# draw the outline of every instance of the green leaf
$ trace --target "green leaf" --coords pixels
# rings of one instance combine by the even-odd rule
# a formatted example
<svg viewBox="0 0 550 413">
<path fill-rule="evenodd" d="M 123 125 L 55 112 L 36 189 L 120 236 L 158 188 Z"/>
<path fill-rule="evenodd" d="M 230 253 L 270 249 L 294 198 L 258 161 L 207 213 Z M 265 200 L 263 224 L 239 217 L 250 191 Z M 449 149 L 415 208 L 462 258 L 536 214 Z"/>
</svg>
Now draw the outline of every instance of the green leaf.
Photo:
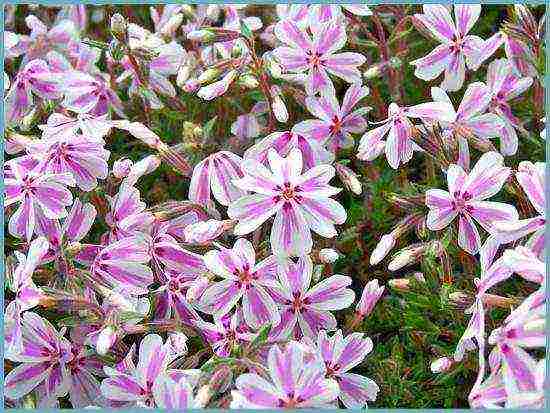
<svg viewBox="0 0 550 413">
<path fill-rule="evenodd" d="M 201 370 L 204 372 L 209 372 L 213 371 L 216 367 L 223 365 L 228 365 L 233 366 L 237 364 L 239 360 L 240 359 L 229 357 L 225 358 L 221 358 L 217 356 L 214 356 L 202 365 Z"/>
<path fill-rule="evenodd" d="M 203 128 L 203 137 L 206 139 L 211 137 L 214 129 L 214 126 L 216 122 L 218 117 L 216 115 L 215 117 L 211 119 L 207 122 L 206 123 Z"/>
<path fill-rule="evenodd" d="M 267 342 L 268 337 L 271 329 L 271 323 L 268 323 L 268 324 L 262 327 L 259 331 L 257 335 L 254 339 L 250 344 L 250 348 L 256 348 L 261 345 Z"/>
<path fill-rule="evenodd" d="M 240 31 L 243 36 L 249 39 L 252 39 L 253 35 L 251 30 L 250 29 L 243 20 L 242 22 L 241 20 L 241 29 Z"/>
</svg>

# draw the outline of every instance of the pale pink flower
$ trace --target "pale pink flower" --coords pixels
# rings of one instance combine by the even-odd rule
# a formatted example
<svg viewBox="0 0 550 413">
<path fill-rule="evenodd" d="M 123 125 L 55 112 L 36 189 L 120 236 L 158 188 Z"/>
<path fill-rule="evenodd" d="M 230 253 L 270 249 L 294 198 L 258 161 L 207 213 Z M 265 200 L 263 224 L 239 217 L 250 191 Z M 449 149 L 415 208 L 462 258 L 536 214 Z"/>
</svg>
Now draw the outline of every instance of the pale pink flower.
<svg viewBox="0 0 550 413">
<path fill-rule="evenodd" d="M 232 181 L 242 177 L 243 175 L 240 169 L 240 165 L 242 161 L 239 156 L 227 151 L 220 151 L 209 156 L 197 164 L 194 168 L 189 189 L 189 200 L 204 206 L 210 210 L 216 209 L 210 195 L 212 195 L 221 205 L 226 206 L 245 195 L 246 191 L 239 189 Z"/>
<path fill-rule="evenodd" d="M 545 215 L 545 163 L 541 162 L 533 163 L 529 161 L 522 161 L 519 165 L 516 174 L 516 178 L 534 208 L 539 215 L 535 217 L 514 221 L 500 222 L 494 225 L 497 231 L 497 237 L 502 243 L 511 242 L 531 234 L 525 245 L 535 252 L 538 256 L 543 257 L 545 252 L 545 226 L 546 222 Z"/>
<path fill-rule="evenodd" d="M 415 18 L 419 20 L 428 30 L 435 39 L 442 43 L 426 56 L 410 63 L 416 67 L 415 74 L 418 78 L 427 81 L 437 78 L 444 71 L 445 75 L 441 88 L 450 91 L 458 91 L 464 83 L 466 68 L 477 69 L 478 65 L 477 60 L 483 40 L 479 36 L 467 35 L 480 16 L 481 10 L 481 5 L 455 4 L 454 9 L 456 24 L 453 20 L 449 9 L 446 5 L 434 4 L 432 5 L 423 5 L 423 14 L 415 14 Z"/>
<path fill-rule="evenodd" d="M 521 129 L 521 121 L 513 115 L 510 104 L 510 101 L 516 98 L 528 89 L 533 84 L 533 79 L 529 77 L 522 77 L 518 76 L 513 72 L 511 64 L 505 59 L 499 59 L 490 63 L 487 72 L 487 84 L 491 90 L 493 98 L 489 107 L 491 111 L 499 116 L 505 122 L 500 134 L 501 144 L 501 152 L 505 155 L 513 155 L 517 152 L 518 146 L 518 139 L 516 129 Z"/>
<path fill-rule="evenodd" d="M 334 152 L 341 148 L 347 148 L 353 146 L 354 142 L 352 134 L 356 134 L 363 133 L 367 128 L 367 123 L 363 116 L 367 112 L 367 108 L 364 107 L 353 110 L 360 100 L 367 96 L 369 92 L 368 87 L 358 84 L 354 84 L 348 88 L 343 99 L 342 105 L 339 104 L 334 94 L 330 92 L 324 95 L 317 97 L 306 97 L 306 106 L 310 113 L 319 119 L 313 120 L 308 120 L 301 122 L 294 127 L 293 131 L 315 140 L 321 144 L 328 147 Z"/>
<path fill-rule="evenodd" d="M 285 260 L 281 265 L 278 276 L 279 276 L 281 288 L 270 291 L 279 307 L 281 320 L 279 324 L 271 330 L 270 335 L 273 339 L 282 339 L 308 337 L 315 337 L 322 330 L 332 331 L 336 329 L 337 325 L 336 319 L 331 311 L 344 309 L 351 305 L 355 297 L 354 291 L 348 288 L 351 284 L 351 278 L 343 275 L 333 275 L 324 279 L 316 284 L 312 285 L 312 262 L 308 256 L 303 256 L 295 263 L 290 259 Z"/>
<path fill-rule="evenodd" d="M 348 83 L 354 83 L 361 82 L 361 77 L 358 69 L 365 61 L 365 57 L 359 53 L 349 52 L 335 53 L 343 48 L 347 40 L 344 24 L 336 24 L 332 21 L 320 24 L 311 37 L 304 29 L 299 27 L 291 20 L 285 20 L 278 23 L 275 27 L 275 35 L 286 45 L 277 48 L 272 52 L 287 72 L 294 73 L 302 73 L 307 72 L 306 91 L 310 95 L 320 91 L 335 89 L 329 77 L 329 73 L 344 80 Z"/>
<path fill-rule="evenodd" d="M 243 196 L 229 205 L 228 212 L 229 217 L 239 221 L 234 230 L 235 235 L 244 235 L 252 232 L 272 216 L 275 215 L 271 233 L 271 246 L 275 254 L 299 256 L 309 252 L 313 244 L 310 230 L 324 237 L 331 238 L 337 235 L 334 225 L 344 223 L 347 215 L 343 207 L 330 197 L 340 192 L 339 188 L 332 187 L 328 183 L 335 175 L 335 169 L 329 165 L 320 165 L 303 172 L 302 152 L 294 147 L 284 159 L 273 148 L 267 153 L 271 171 L 256 160 L 248 159 L 242 162 L 241 167 L 245 177 L 232 181 L 238 188 L 253 192 L 253 194 Z"/>
<path fill-rule="evenodd" d="M 207 253 L 204 257 L 205 265 L 210 271 L 223 279 L 212 284 L 201 296 L 200 305 L 202 310 L 220 317 L 227 314 L 241 299 L 244 319 L 250 327 L 257 329 L 269 322 L 274 326 L 280 323 L 280 316 L 276 305 L 268 291 L 272 288 L 280 288 L 276 275 L 277 265 L 275 258 L 271 256 L 256 264 L 254 246 L 247 240 L 241 237 L 235 243 L 232 249 L 214 250 Z"/>
<path fill-rule="evenodd" d="M 309 23 L 311 29 L 314 30 L 318 24 L 333 20 L 339 23 L 336 24 L 346 24 L 340 22 L 344 16 L 344 12 L 347 12 L 357 16 L 369 16 L 373 14 L 368 5 L 362 4 L 311 4 L 308 11 Z"/>
<path fill-rule="evenodd" d="M 51 173 L 40 173 L 28 169 L 16 159 L 8 162 L 13 175 L 5 178 L 5 194 L 4 207 L 16 203 L 20 203 L 19 207 L 12 215 L 9 221 L 8 228 L 11 234 L 18 237 L 25 237 L 29 242 L 36 230 L 36 225 L 39 219 L 58 219 L 67 215 L 66 207 L 72 204 L 73 196 L 66 186 L 75 186 L 75 181 L 72 175 L 68 173 L 57 174 Z"/>
<path fill-rule="evenodd" d="M 409 118 L 418 118 L 426 121 L 453 122 L 456 118 L 456 113 L 452 105 L 448 102 L 429 102 L 407 107 L 400 107 L 395 103 L 391 103 L 388 109 L 388 118 L 382 122 L 383 125 L 369 131 L 364 134 L 359 144 L 357 158 L 364 160 L 371 161 L 378 157 L 384 150 L 388 163 L 392 168 L 397 169 L 400 165 L 408 162 L 412 158 L 414 146 L 413 135 L 416 130 Z M 387 140 L 383 140 L 387 134 Z"/>
<path fill-rule="evenodd" d="M 448 191 L 437 189 L 431 189 L 426 192 L 426 204 L 430 210 L 427 216 L 427 225 L 430 230 L 437 231 L 446 227 L 458 217 L 459 222 L 458 239 L 458 245 L 470 254 L 476 254 L 481 244 L 480 236 L 474 221 L 478 222 L 488 233 L 495 233 L 494 225 L 498 221 L 514 221 L 518 219 L 518 214 L 514 206 L 498 202 L 490 202 L 484 200 L 498 193 L 510 174 L 510 168 L 504 167 L 503 156 L 495 152 L 487 152 L 480 158 L 470 173 L 468 174 L 458 165 L 451 165 L 447 170 Z"/>
</svg>

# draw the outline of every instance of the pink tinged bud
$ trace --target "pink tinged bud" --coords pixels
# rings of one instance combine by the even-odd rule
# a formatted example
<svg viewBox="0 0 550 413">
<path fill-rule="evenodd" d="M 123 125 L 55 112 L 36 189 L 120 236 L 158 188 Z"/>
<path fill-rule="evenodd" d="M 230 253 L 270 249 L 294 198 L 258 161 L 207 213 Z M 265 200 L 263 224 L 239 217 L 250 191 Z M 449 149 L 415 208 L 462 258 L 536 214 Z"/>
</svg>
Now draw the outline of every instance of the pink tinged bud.
<svg viewBox="0 0 550 413">
<path fill-rule="evenodd" d="M 207 405 L 214 394 L 212 393 L 214 393 L 210 385 L 205 385 L 200 388 L 199 389 L 196 395 L 195 400 L 195 407 L 199 408 L 203 408 Z"/>
<path fill-rule="evenodd" d="M 110 28 L 113 35 L 116 39 L 122 42 L 125 41 L 127 33 L 127 23 L 124 17 L 121 14 L 117 13 L 111 17 L 110 24 Z"/>
<path fill-rule="evenodd" d="M 281 97 L 278 95 L 273 98 L 273 110 L 275 117 L 278 121 L 282 123 L 286 123 L 288 121 L 289 115 L 285 104 Z"/>
<path fill-rule="evenodd" d="M 133 164 L 133 161 L 129 159 L 125 158 L 124 158 L 114 162 L 113 167 L 113 174 L 116 178 L 121 179 L 127 176 L 128 175 Z"/>
<path fill-rule="evenodd" d="M 174 355 L 181 356 L 186 354 L 188 350 L 187 343 L 187 336 L 179 331 L 174 333 L 169 333 L 167 340 L 174 354 Z"/>
<path fill-rule="evenodd" d="M 334 263 L 339 257 L 339 255 L 337 251 L 333 249 L 328 248 L 324 248 L 319 251 L 319 258 L 322 263 Z"/>
<path fill-rule="evenodd" d="M 388 270 L 393 271 L 397 271 L 402 268 L 415 263 L 425 250 L 426 248 L 423 244 L 422 246 L 407 248 L 402 250 L 397 253 L 392 260 L 388 265 Z"/>
<path fill-rule="evenodd" d="M 336 171 L 340 179 L 346 188 L 354 194 L 359 195 L 362 193 L 362 186 L 356 174 L 350 168 L 340 163 L 335 164 Z"/>
<path fill-rule="evenodd" d="M 182 86 L 182 90 L 183 90 L 188 93 L 193 93 L 197 91 L 200 87 L 200 83 L 197 79 L 193 78 L 195 79 L 190 79 L 186 81 L 184 85 Z"/>
<path fill-rule="evenodd" d="M 450 358 L 446 357 L 442 357 L 433 361 L 430 366 L 430 368 L 433 373 L 440 373 L 445 372 L 449 370 L 453 364 L 453 362 Z"/>
<path fill-rule="evenodd" d="M 202 42 L 213 41 L 215 38 L 215 34 L 208 30 L 203 30 L 205 29 L 201 30 L 196 30 L 192 31 L 187 34 L 187 39 L 193 41 L 198 41 Z"/>
<path fill-rule="evenodd" d="M 234 226 L 234 222 L 230 220 L 220 221 L 221 220 L 209 219 L 211 220 L 194 223 L 187 226 L 184 234 L 186 243 L 205 244 L 214 240 L 221 235 L 221 234 Z"/>
<path fill-rule="evenodd" d="M 385 288 L 384 286 L 379 286 L 377 278 L 368 282 L 363 291 L 362 295 L 356 307 L 356 311 L 363 317 L 368 316 L 372 311 L 374 307 L 383 293 Z"/>
<path fill-rule="evenodd" d="M 463 292 L 458 291 L 450 294 L 449 295 L 449 301 L 453 303 L 458 305 L 465 306 L 471 304 L 473 300 L 469 295 Z"/>
<path fill-rule="evenodd" d="M 233 376 L 231 369 L 227 365 L 223 365 L 215 371 L 210 380 L 209 384 L 213 393 L 217 394 L 225 392 L 231 385 Z"/>
<path fill-rule="evenodd" d="M 109 351 L 115 342 L 117 337 L 115 327 L 110 325 L 102 329 L 99 334 L 97 338 L 96 346 L 96 350 L 99 355 L 106 355 Z"/>
<path fill-rule="evenodd" d="M 198 301 L 206 289 L 209 285 L 209 280 L 205 277 L 198 277 L 195 281 L 187 291 L 186 294 L 186 299 L 190 304 Z"/>
<path fill-rule="evenodd" d="M 395 246 L 396 240 L 392 234 L 383 235 L 381 239 L 373 251 L 370 258 L 370 265 L 376 265 L 384 259 L 384 258 L 391 250 Z"/>
</svg>

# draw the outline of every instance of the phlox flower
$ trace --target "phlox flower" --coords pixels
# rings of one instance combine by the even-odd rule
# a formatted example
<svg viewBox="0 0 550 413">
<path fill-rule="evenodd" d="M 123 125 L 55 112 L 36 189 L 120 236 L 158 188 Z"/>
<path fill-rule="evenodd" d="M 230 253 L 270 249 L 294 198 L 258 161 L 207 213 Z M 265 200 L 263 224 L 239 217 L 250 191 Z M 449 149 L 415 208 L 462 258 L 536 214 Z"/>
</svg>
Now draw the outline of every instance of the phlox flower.
<svg viewBox="0 0 550 413">
<path fill-rule="evenodd" d="M 23 349 L 23 342 L 21 320 L 22 313 L 35 307 L 43 296 L 43 292 L 35 284 L 32 278 L 34 272 L 48 251 L 49 245 L 47 240 L 43 237 L 39 237 L 34 239 L 30 244 L 29 249 L 26 256 L 18 251 L 13 252 L 17 259 L 18 263 L 10 278 L 9 289 L 15 294 L 15 298 L 9 303 L 5 309 L 6 335 L 10 339 L 7 343 L 7 353 L 15 354 Z"/>
<path fill-rule="evenodd" d="M 503 243 L 514 241 L 531 234 L 525 245 L 542 258 L 545 252 L 545 226 L 546 222 L 545 215 L 545 163 L 541 162 L 533 163 L 529 161 L 522 161 L 519 165 L 516 174 L 516 178 L 533 207 L 538 214 L 538 216 L 531 218 L 523 219 L 516 221 L 500 222 L 495 224 L 497 238 Z"/>
<path fill-rule="evenodd" d="M 74 118 L 61 113 L 55 112 L 49 116 L 46 124 L 38 125 L 38 128 L 42 130 L 42 139 L 46 140 L 55 139 L 63 140 L 68 136 L 82 134 L 88 138 L 99 142 L 104 143 L 104 139 L 110 132 L 113 127 L 110 120 L 105 116 L 94 116 L 87 114 L 81 114 Z"/>
<path fill-rule="evenodd" d="M 245 195 L 247 192 L 236 187 L 232 181 L 243 176 L 240 167 L 242 160 L 239 156 L 227 151 L 221 151 L 211 155 L 204 159 L 195 166 L 191 179 L 188 196 L 190 200 L 204 206 L 209 210 L 215 210 L 211 195 L 223 206 L 227 206 L 232 202 Z"/>
<path fill-rule="evenodd" d="M 280 321 L 280 316 L 276 305 L 269 293 L 270 288 L 278 288 L 279 284 L 276 276 L 277 264 L 275 258 L 271 256 L 256 264 L 254 247 L 247 239 L 240 238 L 235 243 L 232 249 L 226 249 L 209 251 L 204 257 L 205 265 L 210 271 L 224 279 L 214 283 L 201 295 L 200 304 L 202 310 L 220 317 L 228 313 L 241 299 L 243 313 L 245 322 L 252 328 L 257 329 L 269 322 L 276 326 Z"/>
<path fill-rule="evenodd" d="M 504 126 L 502 119 L 497 115 L 493 113 L 486 113 L 492 98 L 492 93 L 489 87 L 482 82 L 475 82 L 468 85 L 457 111 L 457 115 L 455 120 L 451 122 L 439 122 L 444 130 L 444 135 L 454 144 L 464 139 L 466 147 L 468 140 L 477 138 L 481 140 L 490 139 L 500 136 L 502 127 Z M 431 94 L 434 101 L 444 102 L 453 105 L 447 93 L 442 88 L 431 88 Z M 459 164 L 469 170 L 469 150 L 466 156 L 459 155 Z"/>
<path fill-rule="evenodd" d="M 344 309 L 351 305 L 355 297 L 354 291 L 348 288 L 352 281 L 350 277 L 339 275 L 333 275 L 312 286 L 312 263 L 310 257 L 299 257 L 296 263 L 289 259 L 280 266 L 279 277 L 282 289 L 272 291 L 275 301 L 279 307 L 281 319 L 280 324 L 271 330 L 270 335 L 273 339 L 285 339 L 292 336 L 296 338 L 307 337 L 315 337 L 320 330 L 333 331 L 337 325 L 334 315 L 330 311 Z"/>
<path fill-rule="evenodd" d="M 304 349 L 299 343 L 292 341 L 282 350 L 275 344 L 269 351 L 267 363 L 268 379 L 253 373 L 241 374 L 236 381 L 236 390 L 232 391 L 232 399 L 231 408 L 304 408 L 329 407 L 339 394 L 338 384 L 335 380 L 325 378 L 324 364 L 317 357 L 306 363 L 306 355 Z"/>
<path fill-rule="evenodd" d="M 495 233 L 494 225 L 498 221 L 514 221 L 518 219 L 518 214 L 514 206 L 498 202 L 484 201 L 499 192 L 503 185 L 510 175 L 510 168 L 504 167 L 503 156 L 494 151 L 483 154 L 469 174 L 467 174 L 459 165 L 451 165 L 447 170 L 448 191 L 437 189 L 431 189 L 426 192 L 426 204 L 430 210 L 427 216 L 426 224 L 430 230 L 437 231 L 446 227 L 458 217 L 459 221 L 458 238 L 458 245 L 470 254 L 476 254 L 481 244 L 480 236 L 474 221 L 478 222 L 488 233 Z"/>
<path fill-rule="evenodd" d="M 374 307 L 384 292 L 385 286 L 379 286 L 377 279 L 373 279 L 366 284 L 364 288 L 360 299 L 356 306 L 356 312 L 362 317 L 366 317 L 373 311 Z"/>
<path fill-rule="evenodd" d="M 344 12 L 347 12 L 357 16 L 369 16 L 373 14 L 368 5 L 362 4 L 311 4 L 308 9 L 309 25 L 313 30 L 320 22 L 322 23 L 333 20 L 338 21 L 344 17 Z"/>
<path fill-rule="evenodd" d="M 232 181 L 238 188 L 253 192 L 253 194 L 243 196 L 229 205 L 228 212 L 229 217 L 239 221 L 233 230 L 236 235 L 244 235 L 253 231 L 273 215 L 275 215 L 270 238 L 273 252 L 277 255 L 287 255 L 298 256 L 309 252 L 312 247 L 311 230 L 322 236 L 330 238 L 336 236 L 335 224 L 342 224 L 346 219 L 346 213 L 343 206 L 329 197 L 337 194 L 341 190 L 327 184 L 335 175 L 335 169 L 329 165 L 316 166 L 302 173 L 303 163 L 302 154 L 299 149 L 292 149 L 284 159 L 273 149 L 269 149 L 268 156 L 270 170 L 255 160 L 249 159 L 242 162 L 241 167 L 245 177 Z"/>
<path fill-rule="evenodd" d="M 341 148 L 347 148 L 353 146 L 354 142 L 352 134 L 363 133 L 367 128 L 367 123 L 363 116 L 366 112 L 367 108 L 360 108 L 353 110 L 360 100 L 367 96 L 369 92 L 368 87 L 358 84 L 354 84 L 346 91 L 341 107 L 334 94 L 330 93 L 317 97 L 310 96 L 306 98 L 306 106 L 310 113 L 319 119 L 302 121 L 293 128 L 293 131 L 313 139 L 317 141 L 321 144 L 329 147 L 333 152 Z"/>
<path fill-rule="evenodd" d="M 57 219 L 67 216 L 66 207 L 72 204 L 72 195 L 66 186 L 75 186 L 75 181 L 72 175 L 68 173 L 57 174 L 53 173 L 39 173 L 28 168 L 17 158 L 8 162 L 12 175 L 5 178 L 5 207 L 18 202 L 19 206 L 9 219 L 8 230 L 14 236 L 25 238 L 30 241 L 36 230 L 37 220 L 42 219 Z"/>
<path fill-rule="evenodd" d="M 75 180 L 77 186 L 84 191 L 92 191 L 97 185 L 97 179 L 106 179 L 108 172 L 108 166 L 107 161 L 111 153 L 105 149 L 103 144 L 94 139 L 81 134 L 70 135 L 66 134 L 52 139 L 42 139 L 32 142 L 26 151 L 40 161 L 36 169 L 36 173 L 57 174 L 70 173 Z"/>
<path fill-rule="evenodd" d="M 36 59 L 28 62 L 18 73 L 11 85 L 10 89 L 5 97 L 6 111 L 5 116 L 7 122 L 16 122 L 20 120 L 32 110 L 34 103 L 33 94 L 45 99 L 57 99 L 62 95 L 58 83 L 58 77 L 50 71 L 48 64 L 44 60 Z"/>
<path fill-rule="evenodd" d="M 153 274 L 150 268 L 146 264 L 150 259 L 150 254 L 148 250 L 148 244 L 144 237 L 137 236 L 124 238 L 110 244 L 101 249 L 95 257 L 90 267 L 90 271 L 95 280 L 111 288 L 122 288 L 128 294 L 137 295 L 146 294 L 148 290 L 147 288 L 153 281 Z"/>
<path fill-rule="evenodd" d="M 505 155 L 513 155 L 517 152 L 518 146 L 518 139 L 516 129 L 521 128 L 521 123 L 519 119 L 513 115 L 509 102 L 523 93 L 531 86 L 533 79 L 529 77 L 522 77 L 518 76 L 513 72 L 511 64 L 505 59 L 499 59 L 490 63 L 487 72 L 487 84 L 491 90 L 493 97 L 490 106 L 491 111 L 499 116 L 504 122 L 504 126 L 501 130 L 501 152 Z"/>
<path fill-rule="evenodd" d="M 213 323 L 207 322 L 200 320 L 195 323 L 195 326 L 200 329 L 201 333 L 212 347 L 213 352 L 220 357 L 229 357 L 234 348 L 238 348 L 248 342 L 252 341 L 254 337 L 254 333 L 250 329 L 244 319 L 242 310 L 239 306 L 233 314 L 227 314 L 221 317 L 215 317 Z"/>
<path fill-rule="evenodd" d="M 146 204 L 141 199 L 139 190 L 133 186 L 123 183 L 119 188 L 118 193 L 113 196 L 107 198 L 110 205 L 110 211 L 106 214 L 105 221 L 110 228 L 110 232 L 105 236 L 108 240 L 113 241 L 134 235 L 147 233 L 154 219 L 153 215 L 146 211 Z"/>
<path fill-rule="evenodd" d="M 155 334 L 150 334 L 142 338 L 139 349 L 139 357 L 137 367 L 132 361 L 123 369 L 117 369 L 105 367 L 105 373 L 109 376 L 101 382 L 101 392 L 108 400 L 123 402 L 130 402 L 130 406 L 151 407 L 159 407 L 158 402 L 162 405 L 172 403 L 166 400 L 167 392 L 167 377 L 179 385 L 171 391 L 177 392 L 191 401 L 188 393 L 189 389 L 181 380 L 185 381 L 191 388 L 195 385 L 198 378 L 198 372 L 194 370 L 182 370 L 170 369 L 169 365 L 176 357 L 169 342 L 164 343 L 161 337 Z M 180 383 L 184 388 L 179 388 Z"/>
<path fill-rule="evenodd" d="M 63 337 L 63 333 L 58 331 L 45 319 L 31 312 L 27 312 L 22 315 L 22 350 L 15 354 L 5 354 L 12 361 L 21 363 L 6 375 L 4 386 L 4 395 L 10 399 L 19 399 L 43 383 L 44 399 L 64 397 L 68 392 L 67 380 L 68 374 L 67 368 L 69 363 L 74 357 L 71 351 L 71 343 Z"/>
<path fill-rule="evenodd" d="M 397 169 L 400 164 L 406 163 L 412 158 L 414 146 L 413 137 L 415 133 L 415 128 L 409 118 L 419 118 L 426 121 L 453 122 L 456 118 L 456 114 L 452 105 L 448 102 L 428 102 L 412 106 L 404 107 L 400 107 L 395 103 L 391 103 L 388 109 L 388 118 L 380 123 L 383 125 L 366 132 L 363 136 L 359 144 L 357 158 L 364 160 L 371 161 L 378 157 L 384 150 L 388 163 L 392 168 Z M 386 141 L 383 140 L 387 134 Z"/>
<path fill-rule="evenodd" d="M 477 60 L 483 40 L 477 36 L 468 34 L 480 16 L 481 10 L 481 5 L 454 4 L 454 21 L 447 6 L 439 4 L 423 5 L 423 14 L 415 14 L 415 18 L 421 22 L 435 39 L 442 43 L 426 56 L 410 63 L 416 67 L 415 74 L 418 78 L 427 81 L 437 78 L 444 71 L 445 75 L 441 88 L 450 91 L 458 91 L 464 83 L 466 68 L 477 69 L 478 65 Z"/>
<path fill-rule="evenodd" d="M 318 335 L 315 343 L 313 343 L 314 349 L 325 364 L 326 373 L 326 377 L 336 380 L 340 390 L 338 398 L 342 401 L 346 408 L 365 408 L 368 401 L 375 401 L 380 388 L 373 380 L 358 374 L 348 372 L 363 362 L 365 358 L 371 351 L 373 347 L 372 340 L 361 333 L 354 333 L 347 336 L 343 337 L 341 330 L 337 330 L 330 338 L 326 331 L 320 331 Z"/>
<path fill-rule="evenodd" d="M 309 35 L 304 29 L 299 27 L 291 20 L 283 20 L 275 25 L 275 33 L 279 40 L 286 45 L 277 48 L 272 52 L 287 72 L 296 73 L 307 73 L 307 78 L 305 83 L 306 91 L 309 95 L 322 91 L 326 92 L 334 88 L 330 79 L 328 73 L 340 78 L 349 83 L 356 83 L 361 81 L 360 73 L 358 69 L 365 61 L 365 57 L 359 53 L 349 52 L 335 53 L 345 46 L 346 40 L 345 25 L 336 24 L 332 21 L 320 24 L 313 32 L 313 36 Z"/>
</svg>

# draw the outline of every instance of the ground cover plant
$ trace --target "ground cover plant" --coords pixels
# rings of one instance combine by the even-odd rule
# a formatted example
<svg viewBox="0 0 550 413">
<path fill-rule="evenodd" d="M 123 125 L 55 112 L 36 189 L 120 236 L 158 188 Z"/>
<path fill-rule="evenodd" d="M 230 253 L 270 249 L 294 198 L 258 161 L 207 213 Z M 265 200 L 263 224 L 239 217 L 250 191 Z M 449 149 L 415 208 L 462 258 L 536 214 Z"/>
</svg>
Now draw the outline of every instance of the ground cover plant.
<svg viewBox="0 0 550 413">
<path fill-rule="evenodd" d="M 5 9 L 4 58 L 4 265 L 4 394 L 6 407 L 205 408 L 542 407 L 545 357 L 545 254 L 544 7 L 516 5 L 181 5 L 9 6 Z"/>
</svg>

